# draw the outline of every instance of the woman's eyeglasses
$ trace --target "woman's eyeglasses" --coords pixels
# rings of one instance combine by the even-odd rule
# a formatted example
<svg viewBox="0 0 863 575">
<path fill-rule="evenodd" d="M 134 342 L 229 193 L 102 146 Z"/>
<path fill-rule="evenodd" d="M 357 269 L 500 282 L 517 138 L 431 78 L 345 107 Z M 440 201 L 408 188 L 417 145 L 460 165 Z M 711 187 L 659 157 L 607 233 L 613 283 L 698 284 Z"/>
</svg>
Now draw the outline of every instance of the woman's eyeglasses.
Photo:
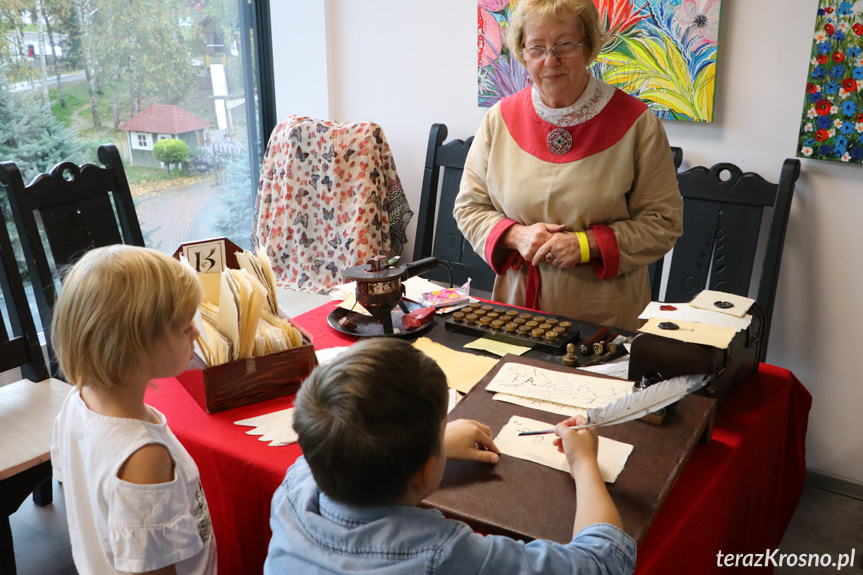
<svg viewBox="0 0 863 575">
<path fill-rule="evenodd" d="M 579 52 L 585 41 L 576 44 L 572 42 L 563 42 L 555 45 L 549 50 L 541 46 L 532 46 L 521 50 L 522 57 L 528 62 L 535 62 L 544 60 L 547 56 L 547 52 L 551 51 L 559 60 L 575 57 Z"/>
</svg>

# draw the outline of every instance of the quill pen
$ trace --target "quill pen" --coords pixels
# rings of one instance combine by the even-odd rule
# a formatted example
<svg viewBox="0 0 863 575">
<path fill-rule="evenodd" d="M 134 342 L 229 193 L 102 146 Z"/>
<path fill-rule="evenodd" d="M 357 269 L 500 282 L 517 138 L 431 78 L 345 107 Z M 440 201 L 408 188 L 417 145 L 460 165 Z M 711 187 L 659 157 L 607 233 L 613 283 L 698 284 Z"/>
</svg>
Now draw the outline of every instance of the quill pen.
<svg viewBox="0 0 863 575">
<path fill-rule="evenodd" d="M 641 417 L 649 413 L 667 406 L 707 384 L 710 379 L 705 375 L 700 374 L 676 377 L 654 384 L 645 390 L 630 394 L 604 407 L 587 409 L 587 424 L 571 427 L 571 429 L 579 429 L 624 423 Z M 554 433 L 554 429 L 520 432 L 519 435 L 537 435 Z"/>
</svg>

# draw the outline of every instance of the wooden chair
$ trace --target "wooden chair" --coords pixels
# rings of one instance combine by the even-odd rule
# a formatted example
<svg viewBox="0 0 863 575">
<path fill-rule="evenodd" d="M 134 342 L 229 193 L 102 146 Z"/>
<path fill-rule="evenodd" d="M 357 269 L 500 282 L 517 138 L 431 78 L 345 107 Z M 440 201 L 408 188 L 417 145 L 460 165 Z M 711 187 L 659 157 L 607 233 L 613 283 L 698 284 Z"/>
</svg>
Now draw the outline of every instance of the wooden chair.
<svg viewBox="0 0 863 575">
<path fill-rule="evenodd" d="M 684 232 L 671 253 L 669 275 L 664 297 L 660 299 L 657 281 L 654 301 L 687 302 L 705 288 L 748 296 L 753 289 L 752 278 L 759 235 L 766 209 L 771 208 L 770 224 L 760 268 L 756 300 L 765 315 L 760 361 L 765 359 L 783 247 L 794 187 L 800 172 L 800 160 L 785 159 L 778 183 L 770 183 L 755 173 L 743 173 L 735 164 L 719 163 L 710 168 L 696 167 L 679 174 L 678 179 L 684 202 Z M 662 267 L 660 259 L 656 278 L 661 278 Z"/>
<path fill-rule="evenodd" d="M 439 258 L 452 271 L 452 280 L 455 285 L 462 285 L 471 277 L 471 288 L 490 292 L 494 286 L 495 274 L 482 258 L 477 254 L 458 228 L 453 215 L 454 202 L 458 193 L 466 157 L 474 137 L 463 140 L 455 139 L 443 145 L 448 133 L 446 125 L 437 123 L 432 126 L 429 138 L 423 179 L 413 261 L 432 256 Z M 437 268 L 423 275 L 428 279 L 440 281 L 449 281 L 450 277 L 446 269 Z M 438 189 L 441 197 L 438 203 Z"/>
<path fill-rule="evenodd" d="M 80 166 L 69 162 L 60 163 L 48 174 L 38 175 L 30 185 L 25 185 L 17 166 L 11 162 L 4 162 L 0 171 L 0 183 L 6 188 L 36 298 L 39 314 L 51 358 L 50 335 L 51 310 L 56 297 L 57 270 L 73 262 L 84 252 L 92 248 L 121 243 L 144 246 L 144 241 L 119 153 L 115 145 L 107 144 L 98 148 L 98 156 L 104 167 L 88 164 Z"/>
<path fill-rule="evenodd" d="M 649 278 L 651 289 L 651 297 L 653 301 L 657 301 L 660 293 L 663 267 L 665 255 L 663 257 L 648 266 Z M 681 147 L 671 147 L 675 169 L 679 170 L 683 160 L 683 151 Z"/>
<path fill-rule="evenodd" d="M 53 422 L 70 387 L 62 382 L 48 379 L 49 374 L 40 346 L 37 333 L 4 218 L 0 231 L 0 284 L 9 322 L 8 328 L 0 316 L 0 374 L 19 367 L 25 379 L 0 387 L 0 465 L 0 566 L 0 575 L 10 575 L 16 573 L 13 545 L 9 516 L 15 512 L 31 492 L 36 505 L 44 506 L 52 503 L 52 493 L 50 452 Z"/>
</svg>

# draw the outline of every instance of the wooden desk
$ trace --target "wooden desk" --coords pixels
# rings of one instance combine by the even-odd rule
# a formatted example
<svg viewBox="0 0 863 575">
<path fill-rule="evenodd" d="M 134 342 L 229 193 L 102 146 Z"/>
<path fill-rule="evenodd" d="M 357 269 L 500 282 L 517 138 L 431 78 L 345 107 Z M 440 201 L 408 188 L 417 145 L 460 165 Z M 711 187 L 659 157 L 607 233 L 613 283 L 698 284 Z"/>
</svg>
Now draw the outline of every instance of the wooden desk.
<svg viewBox="0 0 863 575">
<path fill-rule="evenodd" d="M 572 528 L 576 510 L 575 485 L 569 474 L 517 458 L 502 456 L 498 465 L 490 466 L 473 462 L 448 462 L 440 489 L 424 500 L 424 505 L 441 510 L 446 516 L 466 522 L 477 531 L 505 535 L 522 540 L 547 539 L 566 544 L 572 539 Z M 601 436 L 633 445 L 634 449 L 617 481 L 607 487 L 621 515 L 625 529 L 637 542 L 641 542 L 699 440 L 712 425 L 716 410 L 716 400 L 691 394 L 677 403 L 660 426 L 638 421 L 596 429 Z M 490 426 L 495 437 L 514 414 L 545 422 L 552 428 L 563 416 L 493 400 L 492 394 L 484 389 L 505 362 L 501 361 L 450 413 L 449 419 L 476 419 Z M 540 367 L 549 367 L 547 362 L 509 356 L 514 361 Z"/>
<path fill-rule="evenodd" d="M 778 545 L 799 500 L 805 480 L 805 436 L 811 397 L 791 372 L 763 363 L 758 373 L 718 411 L 711 442 L 697 445 L 639 548 L 637 575 L 681 573 L 729 575 L 734 569 L 716 567 L 716 553 L 761 553 Z M 157 381 L 157 388 L 148 390 L 145 400 L 165 414 L 170 427 L 198 464 L 213 521 L 221 574 L 261 573 L 270 536 L 269 522 L 271 496 L 300 452 L 298 445 L 273 448 L 246 433 L 232 422 L 292 406 L 291 396 L 208 416 L 174 378 Z M 324 321 L 333 305 L 329 303 L 295 318 L 314 338 L 317 349 L 351 344 L 357 339 L 334 332 Z"/>
</svg>

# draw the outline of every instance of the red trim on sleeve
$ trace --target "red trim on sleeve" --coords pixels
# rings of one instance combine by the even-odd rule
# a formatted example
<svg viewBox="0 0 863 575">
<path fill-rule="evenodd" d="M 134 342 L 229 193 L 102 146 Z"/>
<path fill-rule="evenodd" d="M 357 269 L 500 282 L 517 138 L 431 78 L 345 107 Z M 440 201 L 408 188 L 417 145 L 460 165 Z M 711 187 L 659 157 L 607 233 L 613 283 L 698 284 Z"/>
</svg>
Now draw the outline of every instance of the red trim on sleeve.
<svg viewBox="0 0 863 575">
<path fill-rule="evenodd" d="M 494 272 L 498 275 L 502 274 L 511 267 L 518 269 L 524 261 L 518 251 L 503 247 L 500 243 L 501 238 L 508 229 L 517 222 L 511 219 L 506 218 L 498 222 L 493 228 L 486 241 L 485 248 L 485 258 Z M 494 258 L 496 251 L 499 257 Z"/>
<path fill-rule="evenodd" d="M 620 258 L 620 252 L 614 232 L 611 227 L 604 225 L 591 225 L 589 229 L 592 229 L 602 256 L 601 261 L 591 260 L 596 276 L 600 279 L 606 279 L 615 277 L 618 273 Z"/>
</svg>

